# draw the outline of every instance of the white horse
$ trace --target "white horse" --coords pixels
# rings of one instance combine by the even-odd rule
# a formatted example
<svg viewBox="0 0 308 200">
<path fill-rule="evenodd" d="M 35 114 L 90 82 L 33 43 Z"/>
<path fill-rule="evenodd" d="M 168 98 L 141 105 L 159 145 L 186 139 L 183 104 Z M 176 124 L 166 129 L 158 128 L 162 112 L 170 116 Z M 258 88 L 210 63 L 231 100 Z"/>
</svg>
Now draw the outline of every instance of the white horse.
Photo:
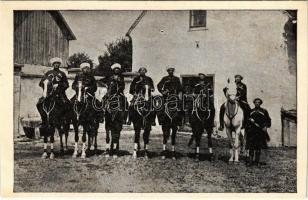
<svg viewBox="0 0 308 200">
<path fill-rule="evenodd" d="M 239 160 L 240 137 L 242 126 L 243 125 L 244 113 L 239 104 L 237 101 L 236 92 L 237 94 L 236 84 L 230 84 L 230 79 L 228 79 L 228 84 L 226 87 L 226 93 L 225 93 L 227 100 L 224 105 L 225 107 L 224 122 L 227 136 L 228 136 L 230 148 L 230 152 L 231 158 L 230 156 L 229 162 L 233 162 L 233 161 L 238 164 Z M 232 134 L 234 131 L 235 135 L 234 140 L 233 139 Z"/>
</svg>

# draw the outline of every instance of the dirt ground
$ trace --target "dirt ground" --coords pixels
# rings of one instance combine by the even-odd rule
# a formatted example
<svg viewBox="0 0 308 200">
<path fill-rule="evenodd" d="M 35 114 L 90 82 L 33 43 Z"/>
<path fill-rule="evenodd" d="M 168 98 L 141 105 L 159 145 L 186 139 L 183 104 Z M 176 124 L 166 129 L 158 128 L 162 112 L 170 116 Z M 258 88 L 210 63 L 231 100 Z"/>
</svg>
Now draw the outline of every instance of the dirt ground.
<svg viewBox="0 0 308 200">
<path fill-rule="evenodd" d="M 132 159 L 131 155 L 133 148 L 133 131 L 123 131 L 121 137 L 121 155 L 118 159 L 106 158 L 101 155 L 105 146 L 105 132 L 99 132 L 99 154 L 90 156 L 83 160 L 79 158 L 71 158 L 73 151 L 73 132 L 69 137 L 69 149 L 63 157 L 57 154 L 54 160 L 40 158 L 43 151 L 43 145 L 42 140 L 38 141 L 20 140 L 14 142 L 14 158 L 15 162 L 14 175 L 14 192 L 189 192 L 292 192 L 296 192 L 296 149 L 282 148 L 271 148 L 267 150 L 267 156 L 262 158 L 267 164 L 260 167 L 246 167 L 243 160 L 237 165 L 227 163 L 229 154 L 226 139 L 214 139 L 213 143 L 216 160 L 212 162 L 208 162 L 208 152 L 206 148 L 206 137 L 203 137 L 201 150 L 202 156 L 199 162 L 195 161 L 192 156 L 193 149 L 187 146 L 189 135 L 179 133 L 177 137 L 177 146 L 178 158 L 175 162 L 171 159 L 162 160 L 159 155 L 161 151 L 162 137 L 161 132 L 157 129 L 152 132 L 150 140 L 150 159 L 146 160 L 142 156 L 136 160 Z M 59 153 L 59 144 L 58 137 L 54 149 Z"/>
</svg>

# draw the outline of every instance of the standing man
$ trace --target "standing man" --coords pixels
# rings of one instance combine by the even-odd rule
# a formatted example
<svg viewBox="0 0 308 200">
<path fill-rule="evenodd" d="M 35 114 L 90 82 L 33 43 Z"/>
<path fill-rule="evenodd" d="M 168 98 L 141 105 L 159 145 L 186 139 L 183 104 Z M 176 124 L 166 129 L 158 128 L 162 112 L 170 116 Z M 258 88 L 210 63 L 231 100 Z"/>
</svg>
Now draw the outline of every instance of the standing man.
<svg viewBox="0 0 308 200">
<path fill-rule="evenodd" d="M 247 118 L 250 111 L 250 107 L 247 101 L 247 89 L 246 85 L 242 82 L 243 78 L 244 77 L 238 74 L 236 75 L 235 76 L 235 82 L 237 89 L 237 95 L 236 93 L 237 100 L 244 113 L 243 127 L 244 129 L 247 123 Z M 219 130 L 222 131 L 224 127 L 224 121 L 223 119 L 225 111 L 225 103 L 223 103 L 220 108 L 220 116 L 219 114 L 220 125 Z M 226 88 L 223 89 L 225 95 L 226 92 Z"/>
<path fill-rule="evenodd" d="M 155 122 L 155 114 L 153 110 L 151 110 L 151 92 L 155 91 L 152 78 L 146 76 L 147 70 L 145 67 L 141 67 L 138 71 L 139 75 L 133 79 L 132 83 L 131 83 L 129 92 L 133 97 L 132 101 L 131 99 L 131 104 L 129 108 L 129 118 L 132 120 L 135 132 L 134 143 L 134 149 L 133 158 L 137 158 L 137 152 L 140 148 L 140 135 L 141 129 L 144 129 L 143 138 L 144 143 L 145 157 L 147 157 L 147 153 L 150 133 L 152 124 Z M 143 109 L 149 114 L 145 117 L 140 115 L 141 111 L 139 112 L 138 102 L 143 107 L 139 109 Z M 139 102 L 137 98 L 140 94 L 143 97 L 145 101 Z"/>
<path fill-rule="evenodd" d="M 112 156 L 116 159 L 118 155 L 119 145 L 120 134 L 124 121 L 124 114 L 126 107 L 126 99 L 123 93 L 125 86 L 124 78 L 121 73 L 121 64 L 116 63 L 111 66 L 112 71 L 112 75 L 104 78 L 100 80 L 101 83 L 106 85 L 108 89 L 107 88 L 107 93 L 104 98 L 107 103 L 107 107 L 105 115 L 106 142 L 106 149 L 105 153 L 104 153 L 106 157 Z M 110 143 L 110 131 L 111 133 L 111 146 Z M 115 147 L 115 152 L 114 150 Z"/>
<path fill-rule="evenodd" d="M 165 159 L 166 149 L 166 145 L 168 140 L 170 136 L 170 131 L 172 130 L 171 138 L 172 150 L 172 158 L 176 160 L 175 153 L 175 140 L 178 127 L 176 126 L 180 126 L 182 121 L 182 111 L 180 103 L 180 99 L 179 97 L 182 90 L 182 86 L 179 77 L 174 76 L 175 69 L 172 67 L 167 67 L 168 76 L 163 77 L 161 81 L 157 84 L 158 91 L 163 95 L 164 109 L 158 115 L 159 122 L 162 126 L 163 136 L 163 146 L 162 159 Z M 170 112 L 165 112 L 168 110 Z"/>
<path fill-rule="evenodd" d="M 249 166 L 250 166 L 255 163 L 258 166 L 260 166 L 259 160 L 260 162 L 261 149 L 263 148 L 267 148 L 267 143 L 270 139 L 269 135 L 268 134 L 267 129 L 271 127 L 271 119 L 269 115 L 267 110 L 261 107 L 262 103 L 263 103 L 262 99 L 258 98 L 256 98 L 253 102 L 255 106 L 251 111 L 249 115 L 247 129 L 247 140 L 246 144 L 248 149 L 249 149 Z"/>
<path fill-rule="evenodd" d="M 61 117 L 65 117 L 65 113 L 67 112 L 70 107 L 70 103 L 67 97 L 65 92 L 69 85 L 67 78 L 64 72 L 63 72 L 58 68 L 60 67 L 62 63 L 62 59 L 57 57 L 53 57 L 55 58 L 50 59 L 50 63 L 53 68 L 53 69 L 44 74 L 39 84 L 40 87 L 44 89 L 44 87 L 48 87 L 49 86 L 45 85 L 47 79 L 51 83 L 52 87 L 52 91 L 51 95 L 53 95 L 56 97 L 55 100 L 56 107 L 59 108 L 58 117 L 53 118 L 52 122 L 51 123 L 55 124 L 60 125 L 62 121 L 65 118 L 60 118 L 61 115 Z M 48 96 L 43 96 L 45 97 L 41 97 L 36 105 L 42 119 L 42 127 L 44 127 L 48 125 L 47 123 L 49 123 L 47 119 L 46 113 L 44 113 L 43 104 L 44 99 Z M 53 147 L 54 138 L 52 133 L 50 137 L 51 148 L 51 152 L 50 157 L 52 160 L 54 158 Z M 46 158 L 47 156 L 47 137 L 44 137 L 44 152 L 42 156 L 42 158 Z M 47 88 L 45 88 L 48 93 Z"/>
</svg>

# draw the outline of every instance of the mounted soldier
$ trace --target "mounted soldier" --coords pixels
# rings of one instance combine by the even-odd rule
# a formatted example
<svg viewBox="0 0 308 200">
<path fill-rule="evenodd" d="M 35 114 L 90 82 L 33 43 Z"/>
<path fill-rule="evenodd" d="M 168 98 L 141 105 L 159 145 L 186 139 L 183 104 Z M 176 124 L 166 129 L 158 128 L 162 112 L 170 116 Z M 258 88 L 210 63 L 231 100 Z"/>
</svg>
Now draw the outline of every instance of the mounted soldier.
<svg viewBox="0 0 308 200">
<path fill-rule="evenodd" d="M 83 125 L 82 146 L 82 151 L 81 158 L 85 158 L 86 154 L 85 149 L 86 135 L 88 135 L 88 150 L 90 150 L 94 139 L 94 146 L 95 152 L 97 149 L 97 131 L 99 127 L 99 124 L 101 116 L 101 110 L 97 109 L 99 103 L 95 96 L 95 93 L 97 89 L 96 81 L 91 71 L 91 67 L 88 62 L 80 63 L 81 72 L 76 75 L 72 85 L 72 89 L 75 90 L 76 94 L 71 100 L 71 102 L 73 109 L 73 124 L 75 132 L 75 145 L 74 149 L 73 158 L 77 157 L 78 148 L 78 144 L 79 138 L 78 131 L 79 125 Z"/>
<path fill-rule="evenodd" d="M 43 96 L 41 97 L 36 105 L 42 119 L 42 127 L 44 138 L 44 152 L 42 158 L 47 158 L 47 141 L 50 136 L 51 150 L 50 158 L 53 159 L 54 157 L 53 148 L 55 128 L 58 129 L 61 141 L 61 152 L 65 152 L 63 150 L 62 136 L 65 128 L 63 128 L 68 120 L 66 120 L 66 114 L 70 108 L 70 104 L 65 92 L 69 85 L 67 78 L 64 72 L 59 69 L 62 63 L 62 59 L 57 57 L 50 59 L 50 63 L 53 69 L 44 74 L 39 84 L 39 85 L 43 90 Z"/>
<path fill-rule="evenodd" d="M 246 140 L 247 149 L 249 149 L 249 160 L 248 165 L 250 166 L 254 164 L 258 165 L 259 167 L 260 163 L 261 149 L 266 148 L 267 148 L 267 143 L 270 139 L 269 135 L 268 134 L 267 129 L 271 127 L 271 119 L 269 115 L 267 110 L 261 107 L 262 103 L 263 103 L 262 99 L 258 98 L 256 98 L 253 102 L 255 106 L 251 111 L 249 115 L 247 126 L 247 142 Z"/>
<path fill-rule="evenodd" d="M 97 86 L 96 81 L 92 73 L 91 72 L 90 64 L 86 62 L 80 64 L 81 72 L 76 75 L 74 81 L 72 85 L 72 89 L 76 91 L 77 91 L 78 87 L 78 82 L 80 82 L 81 81 L 88 94 L 94 95 L 95 91 L 97 90 Z"/>
<path fill-rule="evenodd" d="M 161 81 L 157 85 L 158 90 L 163 96 L 163 106 L 158 113 L 158 117 L 160 125 L 162 125 L 163 137 L 163 146 L 162 159 L 165 159 L 166 155 L 166 145 L 168 140 L 170 136 L 170 131 L 172 131 L 171 136 L 172 154 L 172 158 L 176 160 L 175 147 L 175 141 L 176 135 L 178 128 L 182 123 L 183 111 L 180 103 L 180 95 L 182 91 L 182 86 L 179 77 L 174 76 L 175 69 L 172 67 L 167 67 L 168 76 L 163 77 Z"/>
<path fill-rule="evenodd" d="M 131 83 L 129 92 L 133 97 L 129 109 L 129 117 L 132 121 L 134 126 L 135 133 L 134 142 L 134 149 L 133 158 L 137 158 L 137 153 L 140 148 L 140 134 L 142 128 L 144 131 L 143 135 L 145 155 L 147 159 L 149 138 L 152 124 L 155 122 L 155 116 L 156 118 L 155 112 L 152 108 L 152 103 L 151 94 L 154 90 L 153 80 L 148 76 L 146 76 L 147 70 L 145 67 L 141 67 L 138 71 L 139 75 L 133 79 L 132 83 Z"/>
<path fill-rule="evenodd" d="M 246 85 L 242 82 L 243 78 L 241 75 L 235 75 L 235 82 L 237 91 L 236 95 L 236 99 L 242 109 L 244 113 L 244 117 L 243 124 L 242 128 L 245 128 L 247 122 L 247 118 L 251 108 L 250 107 L 247 101 L 247 89 Z M 222 131 L 224 127 L 224 121 L 225 107 L 225 103 L 223 103 L 220 108 L 220 113 L 219 117 L 220 125 L 219 130 Z M 224 88 L 223 91 L 226 96 L 226 92 L 227 88 Z"/>
<path fill-rule="evenodd" d="M 207 134 L 208 141 L 208 145 L 210 156 L 210 162 L 213 158 L 212 143 L 212 136 L 214 124 L 215 111 L 214 104 L 214 100 L 213 87 L 210 83 L 206 83 L 206 75 L 202 73 L 198 73 L 199 78 L 198 83 L 194 86 L 193 93 L 193 99 L 192 104 L 189 108 L 190 113 L 189 117 L 189 121 L 191 125 L 192 129 L 192 133 L 193 133 L 189 142 L 189 147 L 195 139 L 196 143 L 196 159 L 199 160 L 199 154 L 201 138 L 204 131 L 205 130 Z"/>
<path fill-rule="evenodd" d="M 125 115 L 127 103 L 126 99 L 123 93 L 125 86 L 124 78 L 122 75 L 121 65 L 115 62 L 111 67 L 113 74 L 100 80 L 101 84 L 104 84 L 107 88 L 107 94 L 103 97 L 103 101 L 104 101 L 106 105 L 105 110 L 105 118 L 106 140 L 106 149 L 105 153 L 104 153 L 106 157 L 112 156 L 116 159 L 118 155 L 119 145 L 120 133 L 122 129 L 123 124 L 125 120 Z M 110 132 L 111 134 L 111 146 L 110 143 Z"/>
<path fill-rule="evenodd" d="M 62 59 L 57 57 L 53 57 L 55 58 L 50 59 L 50 64 L 52 65 L 53 69 L 46 72 L 39 83 L 39 85 L 42 89 L 44 86 L 44 81 L 48 79 L 50 79 L 52 81 L 53 89 L 53 94 L 55 94 L 59 101 L 57 102 L 60 104 L 63 106 L 63 105 L 67 105 L 69 102 L 65 92 L 66 90 L 69 86 L 69 84 L 65 73 L 59 69 L 62 63 Z M 42 101 L 45 98 L 43 97 L 41 99 L 40 97 L 38 104 L 36 105 L 40 106 Z"/>
</svg>

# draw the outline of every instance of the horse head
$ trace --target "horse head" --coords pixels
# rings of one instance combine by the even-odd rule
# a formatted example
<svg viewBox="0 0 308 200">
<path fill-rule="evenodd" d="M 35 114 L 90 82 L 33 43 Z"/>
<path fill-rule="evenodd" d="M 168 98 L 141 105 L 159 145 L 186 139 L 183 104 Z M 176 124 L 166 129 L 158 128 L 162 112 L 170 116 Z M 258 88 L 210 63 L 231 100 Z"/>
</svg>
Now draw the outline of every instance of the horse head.
<svg viewBox="0 0 308 200">
<path fill-rule="evenodd" d="M 227 101 L 233 104 L 237 101 L 237 95 L 236 97 L 237 91 L 237 89 L 235 84 L 231 84 L 228 78 L 228 85 L 226 87 L 226 91 L 225 96 L 226 94 Z"/>
<path fill-rule="evenodd" d="M 76 97 L 77 102 L 81 103 L 85 103 L 86 99 L 87 95 L 86 97 L 87 92 L 86 94 L 87 87 L 85 87 L 82 81 L 78 81 L 77 84 L 76 96 L 77 98 Z"/>
<path fill-rule="evenodd" d="M 46 98 L 52 95 L 55 89 L 52 81 L 53 79 L 53 75 L 49 75 L 43 82 L 43 97 Z"/>
</svg>

